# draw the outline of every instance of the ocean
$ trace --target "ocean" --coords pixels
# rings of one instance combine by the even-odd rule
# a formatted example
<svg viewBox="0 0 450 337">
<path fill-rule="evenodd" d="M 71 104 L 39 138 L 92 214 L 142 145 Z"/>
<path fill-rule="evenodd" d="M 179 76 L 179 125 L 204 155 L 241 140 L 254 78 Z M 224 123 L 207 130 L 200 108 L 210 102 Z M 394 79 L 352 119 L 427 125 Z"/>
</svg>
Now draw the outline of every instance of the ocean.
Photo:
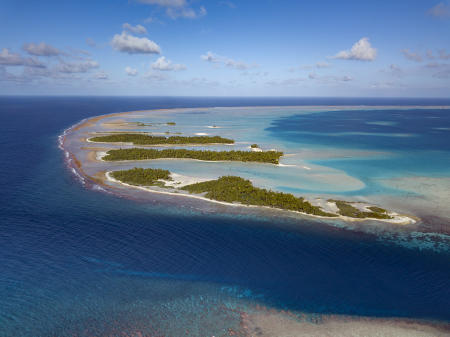
<svg viewBox="0 0 450 337">
<path fill-rule="evenodd" d="M 415 234 L 397 233 L 388 240 L 376 232 L 363 232 L 306 219 L 302 221 L 242 214 L 216 214 L 182 206 L 171 209 L 159 201 L 135 201 L 83 186 L 66 165 L 63 152 L 58 148 L 58 137 L 67 128 L 85 118 L 108 113 L 142 109 L 229 106 L 358 105 L 450 105 L 450 100 L 398 99 L 276 98 L 88 97 L 0 97 L 0 143 L 2 147 L 0 173 L 0 336 L 109 336 L 113 335 L 192 336 L 223 335 L 228 327 L 239 325 L 239 312 L 265 307 L 304 313 L 311 321 L 322 315 L 349 315 L 375 317 L 400 317 L 450 322 L 450 248 L 446 240 L 435 250 L 435 242 L 414 244 Z M 369 191 L 385 192 L 376 168 L 386 159 L 390 179 L 395 178 L 395 169 L 411 172 L 411 176 L 448 177 L 449 151 L 448 111 L 432 110 L 428 117 L 438 117 L 439 123 L 414 111 L 395 116 L 385 111 L 367 118 L 350 110 L 339 117 L 333 112 L 316 115 L 294 115 L 284 119 L 275 119 L 267 131 L 273 139 L 327 148 L 331 139 L 322 133 L 334 133 L 332 145 L 365 150 L 392 151 L 396 156 L 369 161 L 326 159 L 326 164 L 353 174 L 364 181 Z M 371 133 L 397 133 L 398 137 L 370 136 Z M 341 129 L 325 127 L 336 123 L 336 118 L 344 123 Z M 361 142 L 352 128 L 368 136 Z M 429 161 L 424 151 L 433 151 L 436 155 Z M 411 153 L 418 154 L 408 162 Z"/>
</svg>

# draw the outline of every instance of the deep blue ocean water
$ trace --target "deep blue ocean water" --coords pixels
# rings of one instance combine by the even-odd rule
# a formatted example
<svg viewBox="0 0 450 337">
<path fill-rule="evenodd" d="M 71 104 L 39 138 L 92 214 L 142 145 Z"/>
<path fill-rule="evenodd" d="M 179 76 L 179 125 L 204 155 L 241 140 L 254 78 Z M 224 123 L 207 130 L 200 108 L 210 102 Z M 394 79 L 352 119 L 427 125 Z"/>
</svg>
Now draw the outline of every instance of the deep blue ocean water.
<svg viewBox="0 0 450 337">
<path fill-rule="evenodd" d="M 374 235 L 323 226 L 315 226 L 307 221 L 295 228 L 282 226 L 255 217 L 202 214 L 186 210 L 171 211 L 158 204 L 141 203 L 84 188 L 66 168 L 57 140 L 64 129 L 87 117 L 107 113 L 140 109 L 180 107 L 261 105 L 388 104 L 438 105 L 450 103 L 446 101 L 409 100 L 330 99 L 146 98 L 70 97 L 48 98 L 2 97 L 0 101 L 0 211 L 0 336 L 46 336 L 91 335 L 95 326 L 101 331 L 113 325 L 145 321 L 161 330 L 164 320 L 174 316 L 173 324 L 186 325 L 188 313 L 203 309 L 206 301 L 213 304 L 223 295 L 239 301 L 244 298 L 261 304 L 313 313 L 327 313 L 378 316 L 393 316 L 450 321 L 450 256 L 448 251 L 410 249 L 382 242 Z M 401 151 L 414 151 L 414 145 L 402 138 L 395 145 Z M 378 132 L 388 126 L 367 124 Z M 311 123 L 309 132 L 324 131 Z M 351 136 L 343 136 L 342 142 L 352 142 Z"/>
</svg>

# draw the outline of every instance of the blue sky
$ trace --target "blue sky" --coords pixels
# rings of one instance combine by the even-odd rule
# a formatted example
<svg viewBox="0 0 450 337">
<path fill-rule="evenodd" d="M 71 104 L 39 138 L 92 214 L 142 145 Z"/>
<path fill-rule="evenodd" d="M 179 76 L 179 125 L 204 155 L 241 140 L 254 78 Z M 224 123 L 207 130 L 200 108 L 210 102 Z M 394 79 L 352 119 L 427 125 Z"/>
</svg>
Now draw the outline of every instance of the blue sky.
<svg viewBox="0 0 450 337">
<path fill-rule="evenodd" d="M 266 0 L 254 1 L 148 0 L 44 1 L 0 0 L 0 94 L 149 95 L 241 96 L 361 96 L 450 97 L 450 2 L 429 0 L 365 1 L 345 1 L 327 0 L 305 1 Z"/>
</svg>

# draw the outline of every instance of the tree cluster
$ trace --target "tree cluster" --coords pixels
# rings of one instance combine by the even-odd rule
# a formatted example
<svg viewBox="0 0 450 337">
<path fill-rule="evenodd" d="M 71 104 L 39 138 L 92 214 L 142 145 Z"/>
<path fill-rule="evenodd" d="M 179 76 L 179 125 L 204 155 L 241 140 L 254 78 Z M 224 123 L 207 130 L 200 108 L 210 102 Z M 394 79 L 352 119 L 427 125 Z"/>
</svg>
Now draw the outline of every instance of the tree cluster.
<svg viewBox="0 0 450 337">
<path fill-rule="evenodd" d="M 236 176 L 223 176 L 216 180 L 209 181 L 188 185 L 180 188 L 189 192 L 198 194 L 206 192 L 205 197 L 211 199 L 230 203 L 237 202 L 248 205 L 265 206 L 276 208 L 302 212 L 315 215 L 335 217 L 335 214 L 328 213 L 316 206 L 311 205 L 308 201 L 288 193 L 276 192 L 261 188 L 254 187 L 250 181 Z"/>
<path fill-rule="evenodd" d="M 168 170 L 146 168 L 148 169 L 138 168 L 132 168 L 134 169 L 115 171 L 111 172 L 112 177 L 122 182 L 133 185 L 144 186 L 148 186 L 155 185 L 159 179 L 167 180 L 171 180 L 170 173 Z"/>
<path fill-rule="evenodd" d="M 392 217 L 387 214 L 386 210 L 378 207 L 373 206 L 368 208 L 372 211 L 369 212 L 362 211 L 356 208 L 345 201 L 333 200 L 336 204 L 339 209 L 339 214 L 350 217 L 357 218 L 364 218 L 387 219 L 392 219 Z"/>
<path fill-rule="evenodd" d="M 132 143 L 136 145 L 158 145 L 171 144 L 175 145 L 188 144 L 233 144 L 234 140 L 225 138 L 218 136 L 192 136 L 188 137 L 182 136 L 173 136 L 169 137 L 159 136 L 153 136 L 144 134 L 130 133 L 122 133 L 120 134 L 115 134 L 103 136 L 94 137 L 90 138 L 90 141 L 99 142 L 121 142 Z"/>
<path fill-rule="evenodd" d="M 260 152 L 242 151 L 218 151 L 198 150 L 176 149 L 164 149 L 162 150 L 152 149 L 132 148 L 130 149 L 119 149 L 109 150 L 103 160 L 109 161 L 130 160 L 142 160 L 168 158 L 195 159 L 209 161 L 231 161 L 254 162 L 259 162 L 277 164 L 279 163 L 279 159 L 283 154 L 283 152 L 271 151 Z"/>
</svg>

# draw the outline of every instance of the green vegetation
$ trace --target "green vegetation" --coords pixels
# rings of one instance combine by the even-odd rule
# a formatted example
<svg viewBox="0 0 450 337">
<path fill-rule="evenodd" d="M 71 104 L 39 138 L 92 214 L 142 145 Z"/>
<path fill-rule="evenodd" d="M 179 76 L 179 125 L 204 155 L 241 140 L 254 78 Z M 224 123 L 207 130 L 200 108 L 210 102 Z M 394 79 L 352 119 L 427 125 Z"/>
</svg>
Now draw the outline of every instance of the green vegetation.
<svg viewBox="0 0 450 337">
<path fill-rule="evenodd" d="M 350 217 L 357 218 L 365 218 L 388 219 L 393 219 L 386 212 L 386 210 L 376 207 L 368 207 L 372 212 L 367 212 L 361 211 L 348 203 L 344 201 L 334 200 L 329 201 L 334 201 L 339 209 L 339 214 Z"/>
<path fill-rule="evenodd" d="M 388 212 L 384 209 L 379 207 L 374 206 L 371 206 L 367 208 L 373 212 L 378 213 L 386 213 Z"/>
<path fill-rule="evenodd" d="M 109 161 L 130 160 L 142 160 L 168 158 L 195 159 L 209 161 L 231 161 L 254 162 L 258 162 L 278 164 L 280 158 L 283 154 L 282 152 L 272 151 L 261 152 L 243 151 L 216 151 L 198 150 L 176 149 L 168 149 L 160 150 L 152 149 L 133 148 L 129 149 L 123 149 L 109 150 L 103 160 Z"/>
<path fill-rule="evenodd" d="M 248 180 L 235 176 L 223 176 L 218 179 L 189 185 L 179 188 L 190 193 L 199 194 L 204 193 L 204 196 L 209 199 L 231 203 L 237 202 L 245 205 L 264 206 L 292 211 L 296 211 L 319 216 L 332 217 L 336 217 L 336 214 L 325 212 L 319 206 L 314 206 L 303 198 L 294 196 L 288 193 L 278 192 L 256 187 Z M 142 186 L 158 186 L 164 188 L 168 188 L 162 180 L 170 181 L 171 179 L 169 170 L 146 168 L 148 169 L 138 168 L 116 171 L 111 172 L 112 177 L 120 181 L 131 185 Z M 361 211 L 344 201 L 330 199 L 329 201 L 334 201 L 339 209 L 339 215 L 358 218 L 392 219 L 384 209 L 374 206 L 368 207 L 372 212 L 367 212 Z M 175 188 L 174 192 L 178 192 Z"/>
<path fill-rule="evenodd" d="M 253 144 L 252 143 L 251 148 L 259 148 L 258 144 Z"/>
<path fill-rule="evenodd" d="M 223 144 L 233 144 L 235 140 L 219 137 L 221 136 L 190 136 L 192 137 L 176 136 L 167 137 L 161 136 L 153 136 L 145 134 L 129 133 L 122 133 L 120 134 L 115 134 L 103 136 L 94 137 L 90 138 L 90 141 L 99 142 L 123 142 L 132 143 L 135 145 L 160 145 L 169 144 L 173 145 L 190 144 L 214 144 L 218 143 Z"/>
<path fill-rule="evenodd" d="M 165 124 L 173 126 L 177 124 L 174 122 L 168 122 Z"/>
<path fill-rule="evenodd" d="M 254 187 L 250 181 L 236 176 L 223 176 L 216 180 L 208 181 L 185 186 L 180 189 L 197 194 L 206 192 L 205 197 L 211 199 L 230 203 L 237 202 L 248 205 L 265 206 L 282 209 L 302 212 L 315 215 L 334 217 L 337 215 L 322 211 L 319 207 L 311 205 L 310 203 L 302 198 L 295 197 L 294 195 L 280 192 L 276 192 L 260 188 Z"/>
<path fill-rule="evenodd" d="M 159 169 L 155 169 L 147 168 L 149 169 L 137 168 L 132 168 L 134 169 L 115 171 L 111 172 L 112 177 L 123 182 L 128 184 L 135 185 L 152 186 L 150 185 L 165 186 L 162 182 L 158 181 L 159 179 L 168 180 L 172 180 L 170 176 L 170 172 L 167 170 Z"/>
</svg>

